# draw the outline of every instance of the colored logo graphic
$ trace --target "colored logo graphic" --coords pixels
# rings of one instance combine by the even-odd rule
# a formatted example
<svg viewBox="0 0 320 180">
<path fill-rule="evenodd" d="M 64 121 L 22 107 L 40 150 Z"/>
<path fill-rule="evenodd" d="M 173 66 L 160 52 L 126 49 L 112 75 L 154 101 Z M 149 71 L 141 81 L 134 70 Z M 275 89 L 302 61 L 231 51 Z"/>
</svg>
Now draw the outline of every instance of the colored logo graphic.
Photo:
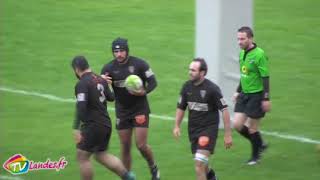
<svg viewBox="0 0 320 180">
<path fill-rule="evenodd" d="M 4 169 L 11 173 L 11 174 L 16 175 L 27 173 L 29 169 L 30 163 L 28 159 L 22 155 L 20 154 L 16 154 L 8 159 L 3 165 Z"/>
<path fill-rule="evenodd" d="M 242 66 L 241 71 L 242 69 L 242 73 L 247 74 L 248 74 L 248 70 L 246 66 Z"/>
<path fill-rule="evenodd" d="M 54 170 L 59 171 L 67 166 L 68 162 L 69 161 L 66 161 L 65 157 L 61 157 L 58 161 L 53 161 L 48 158 L 45 162 L 40 162 L 42 161 L 37 162 L 30 160 L 29 160 L 24 156 L 20 154 L 16 154 L 11 157 L 3 164 L 3 168 L 7 171 L 14 175 L 17 175 L 27 173 L 28 171 L 41 170 Z"/>
</svg>

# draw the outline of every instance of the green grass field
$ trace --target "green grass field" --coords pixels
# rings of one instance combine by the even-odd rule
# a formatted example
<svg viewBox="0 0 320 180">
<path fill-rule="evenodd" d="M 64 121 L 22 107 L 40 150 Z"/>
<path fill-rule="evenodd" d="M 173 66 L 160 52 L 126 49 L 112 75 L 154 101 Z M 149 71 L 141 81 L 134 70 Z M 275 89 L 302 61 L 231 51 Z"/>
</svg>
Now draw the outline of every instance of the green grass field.
<svg viewBox="0 0 320 180">
<path fill-rule="evenodd" d="M 110 47 L 111 41 L 118 36 L 128 37 L 130 46 L 130 51 L 133 55 L 145 58 L 152 67 L 157 76 L 159 86 L 149 97 L 153 114 L 174 117 L 179 88 L 187 78 L 187 67 L 194 54 L 194 1 L 170 0 L 154 1 L 140 0 L 124 1 L 72 0 L 58 1 L 42 0 L 34 1 L 0 0 L 0 87 L 4 87 L 53 95 L 66 99 L 73 98 L 74 86 L 76 80 L 70 66 L 70 62 L 74 55 L 82 54 L 87 57 L 93 70 L 99 73 L 102 66 L 112 58 Z M 254 6 L 254 26 L 257 43 L 268 53 L 271 64 L 271 86 L 273 109 L 263 122 L 262 130 L 306 137 L 320 141 L 320 122 L 316 113 L 320 110 L 319 88 L 320 90 L 319 72 L 320 66 L 318 48 L 320 37 L 320 15 L 319 10 L 320 0 L 296 0 L 270 1 L 256 0 Z M 34 161 L 57 160 L 64 155 L 69 163 L 65 170 L 58 171 L 33 171 L 17 177 L 25 180 L 62 179 L 69 180 L 80 179 L 78 166 L 75 157 L 75 148 L 71 129 L 74 112 L 74 104 L 69 102 L 60 102 L 38 97 L 4 91 L 0 91 L 0 164 L 14 154 L 19 153 Z M 243 164 L 249 156 L 249 144 L 234 131 L 234 147 L 226 152 L 223 147 L 222 132 L 216 148 L 216 154 L 211 159 L 210 163 L 215 169 L 220 179 L 227 180 L 303 180 L 320 180 L 320 151 L 316 152 L 316 145 L 272 136 L 263 136 L 271 145 L 264 157 L 262 163 L 254 167 L 248 167 Z M 187 123 L 183 123 L 183 135 L 179 142 L 174 140 L 171 133 L 174 122 L 153 118 L 151 122 L 149 141 L 161 170 L 162 180 L 195 180 L 195 175 L 186 132 Z M 133 169 L 140 180 L 150 179 L 147 165 L 137 150 L 133 148 Z M 95 179 L 118 179 L 111 172 L 94 163 Z M 119 155 L 119 143 L 116 131 L 113 131 L 109 152 Z M 9 179 L 13 176 L 0 167 L 0 179 Z M 110 111 L 113 120 L 115 112 Z"/>
</svg>

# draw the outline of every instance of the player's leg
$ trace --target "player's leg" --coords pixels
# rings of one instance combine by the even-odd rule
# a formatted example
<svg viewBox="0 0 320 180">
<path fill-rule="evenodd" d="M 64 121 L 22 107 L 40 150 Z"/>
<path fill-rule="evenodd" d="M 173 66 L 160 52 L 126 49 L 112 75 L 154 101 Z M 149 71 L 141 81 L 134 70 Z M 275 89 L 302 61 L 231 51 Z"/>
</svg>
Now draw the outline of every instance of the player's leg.
<svg viewBox="0 0 320 180">
<path fill-rule="evenodd" d="M 207 180 L 207 175 L 209 170 L 208 165 L 209 158 L 210 154 L 210 152 L 206 150 L 197 150 L 194 156 L 195 162 L 195 168 L 197 180 Z"/>
<path fill-rule="evenodd" d="M 135 177 L 132 173 L 127 171 L 120 159 L 113 155 L 106 152 L 108 147 L 111 135 L 112 130 L 111 127 L 108 127 L 103 126 L 95 128 L 95 132 L 96 136 L 95 138 L 96 142 L 95 151 L 94 156 L 95 154 L 95 159 L 101 164 L 110 170 L 115 173 L 123 179 L 128 180 L 135 179 Z"/>
<path fill-rule="evenodd" d="M 92 153 L 90 152 L 85 151 L 78 148 L 77 151 L 77 159 L 79 163 L 80 168 L 80 172 L 81 178 L 83 180 L 92 180 L 93 178 L 93 173 L 92 166 L 90 161 L 90 157 Z"/>
<path fill-rule="evenodd" d="M 135 178 L 134 174 L 126 169 L 120 159 L 113 155 L 105 152 L 106 151 L 102 151 L 100 152 L 96 152 L 95 155 L 95 159 L 101 164 L 110 170 L 115 173 L 123 179 L 126 180 L 134 180 Z"/>
<path fill-rule="evenodd" d="M 248 117 L 247 116 L 245 112 L 246 111 L 246 107 L 248 102 L 248 98 L 247 95 L 241 93 L 237 99 L 235 106 L 234 122 L 233 123 L 234 127 L 240 135 L 241 135 L 250 141 L 250 138 L 248 129 L 245 125 L 246 122 Z"/>
<path fill-rule="evenodd" d="M 263 145 L 262 137 L 259 131 L 259 124 L 262 118 L 264 117 L 265 113 L 262 109 L 261 105 L 262 97 L 263 99 L 262 93 L 258 93 L 256 94 L 251 94 L 247 105 L 246 114 L 247 114 L 249 118 L 248 122 L 249 132 L 251 139 L 251 140 L 253 147 L 252 156 L 252 160 L 250 161 L 249 159 L 248 164 L 249 165 L 253 165 L 257 163 L 257 162 L 260 158 L 260 153 L 267 147 Z"/>
<path fill-rule="evenodd" d="M 267 148 L 267 145 L 263 143 L 263 140 L 261 134 L 259 130 L 260 119 L 255 119 L 249 118 L 249 124 L 248 122 L 249 127 L 249 131 L 253 144 L 253 149 L 252 158 L 251 162 L 248 162 L 248 165 L 253 165 L 257 163 L 257 161 L 259 161 L 261 157 L 261 153 Z"/>
<path fill-rule="evenodd" d="M 124 165 L 126 169 L 131 170 L 131 164 L 132 160 L 131 155 L 131 148 L 132 140 L 131 142 L 132 136 L 132 129 L 120 129 L 122 130 L 118 130 L 118 134 L 120 139 L 121 149 L 121 158 Z"/>
<path fill-rule="evenodd" d="M 191 150 L 194 155 L 196 172 L 198 179 L 202 179 L 205 175 L 205 179 L 212 180 L 217 180 L 214 170 L 208 166 L 208 163 L 210 155 L 214 153 L 214 151 L 218 134 L 218 124 L 214 125 L 216 126 L 209 127 L 201 132 L 199 136 L 197 135 L 193 136 L 192 134 L 190 135 L 191 139 Z"/>
<path fill-rule="evenodd" d="M 234 124 L 233 122 L 234 127 L 240 135 L 241 135 L 250 141 L 249 130 L 247 126 L 245 124 L 247 120 L 248 117 L 247 116 L 245 113 L 235 112 L 234 117 Z"/>
<path fill-rule="evenodd" d="M 148 128 L 144 127 L 136 127 L 135 131 L 136 139 L 136 145 L 141 154 L 147 162 L 151 172 L 153 180 L 157 180 L 160 179 L 160 172 L 156 164 L 154 159 L 153 154 L 151 147 L 147 144 L 148 130 Z"/>
<path fill-rule="evenodd" d="M 148 115 L 140 114 L 142 115 L 137 115 L 135 118 L 134 124 L 135 128 L 136 144 L 137 147 L 140 152 L 144 158 L 147 162 L 151 172 L 152 178 L 153 180 L 157 180 L 160 179 L 160 172 L 157 165 L 156 165 L 151 147 L 147 144 L 148 133 L 149 119 L 149 115 L 147 114 Z"/>
</svg>

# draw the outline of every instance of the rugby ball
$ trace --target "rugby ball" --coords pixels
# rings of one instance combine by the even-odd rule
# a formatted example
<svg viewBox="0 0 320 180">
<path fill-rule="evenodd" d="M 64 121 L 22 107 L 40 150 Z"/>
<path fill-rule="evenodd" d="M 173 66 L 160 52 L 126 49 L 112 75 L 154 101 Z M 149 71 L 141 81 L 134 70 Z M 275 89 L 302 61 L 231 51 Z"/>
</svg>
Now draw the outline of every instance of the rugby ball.
<svg viewBox="0 0 320 180">
<path fill-rule="evenodd" d="M 143 83 L 140 77 L 136 75 L 129 75 L 125 80 L 125 86 L 128 91 L 135 92 L 139 92 L 141 89 L 143 85 Z"/>
</svg>

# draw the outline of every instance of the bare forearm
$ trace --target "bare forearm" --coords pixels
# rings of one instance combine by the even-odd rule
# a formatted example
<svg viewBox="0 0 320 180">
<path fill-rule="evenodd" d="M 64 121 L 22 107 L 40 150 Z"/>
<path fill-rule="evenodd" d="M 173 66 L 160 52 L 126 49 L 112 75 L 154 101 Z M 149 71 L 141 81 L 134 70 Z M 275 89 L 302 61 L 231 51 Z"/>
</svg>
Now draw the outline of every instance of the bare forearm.
<svg viewBox="0 0 320 180">
<path fill-rule="evenodd" d="M 176 114 L 175 127 L 180 127 L 180 125 L 183 119 L 184 115 L 184 111 L 178 108 L 177 107 Z"/>
<path fill-rule="evenodd" d="M 230 115 L 228 109 L 226 109 L 222 111 L 222 113 L 224 124 L 224 130 L 226 134 L 230 134 L 231 136 L 231 128 Z"/>
</svg>

